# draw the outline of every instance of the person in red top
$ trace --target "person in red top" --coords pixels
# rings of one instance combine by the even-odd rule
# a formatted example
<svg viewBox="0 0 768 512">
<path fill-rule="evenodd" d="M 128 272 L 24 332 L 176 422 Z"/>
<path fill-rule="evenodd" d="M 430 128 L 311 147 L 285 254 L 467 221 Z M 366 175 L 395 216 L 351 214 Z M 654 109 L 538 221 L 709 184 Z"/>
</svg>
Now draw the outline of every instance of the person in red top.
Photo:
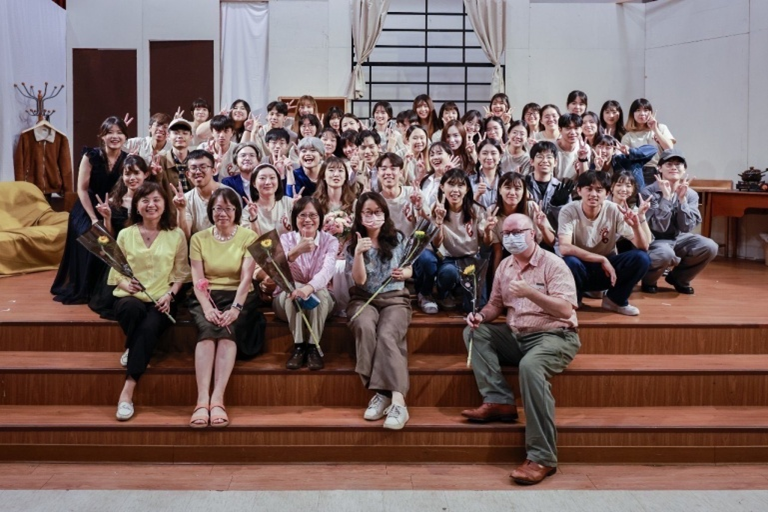
<svg viewBox="0 0 768 512">
<path fill-rule="evenodd" d="M 471 365 L 484 403 L 480 408 L 462 411 L 462 415 L 474 422 L 515 421 L 518 416 L 513 392 L 501 371 L 502 364 L 519 366 L 520 386 L 526 418 L 526 461 L 509 475 L 516 483 L 525 485 L 536 484 L 555 472 L 557 467 L 556 428 L 554 422 L 554 399 L 547 379 L 564 370 L 574 357 L 581 346 L 577 330 L 577 294 L 574 278 L 563 260 L 538 246 L 535 239 L 535 231 L 529 216 L 514 213 L 505 219 L 503 226 L 503 245 L 511 255 L 501 262 L 496 272 L 489 301 L 480 312 L 468 314 L 464 337 L 468 348 L 472 339 Z M 506 324 L 491 323 L 504 312 L 506 316 Z"/>
</svg>

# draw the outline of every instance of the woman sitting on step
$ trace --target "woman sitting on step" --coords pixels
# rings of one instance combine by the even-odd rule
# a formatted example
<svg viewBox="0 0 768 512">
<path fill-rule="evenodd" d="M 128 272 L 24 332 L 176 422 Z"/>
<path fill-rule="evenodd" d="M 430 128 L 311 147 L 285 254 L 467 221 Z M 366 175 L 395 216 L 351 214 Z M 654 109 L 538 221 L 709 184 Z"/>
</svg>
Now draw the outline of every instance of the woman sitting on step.
<svg viewBox="0 0 768 512">
<path fill-rule="evenodd" d="M 212 194 L 207 207 L 207 217 L 214 226 L 195 233 L 190 240 L 190 261 L 195 294 L 190 300 L 190 311 L 198 330 L 198 340 L 195 350 L 195 366 L 198 391 L 197 405 L 189 423 L 192 428 L 224 427 L 230 423 L 224 405 L 224 394 L 238 353 L 244 357 L 254 357 L 262 351 L 265 328 L 264 314 L 256 310 L 259 298 L 251 286 L 255 263 L 247 249 L 258 237 L 254 231 L 239 227 L 242 211 L 238 194 L 232 188 L 220 187 Z"/>
<path fill-rule="evenodd" d="M 110 270 L 107 283 L 115 286 L 114 295 L 117 299 L 114 305 L 114 313 L 126 336 L 126 380 L 120 395 L 116 418 L 121 421 L 129 420 L 134 414 L 133 394 L 138 381 L 145 371 L 151 358 L 158 338 L 172 324 L 168 316 L 175 311 L 173 302 L 183 283 L 189 280 L 189 266 L 187 260 L 187 243 L 183 231 L 175 226 L 175 214 L 171 212 L 169 194 L 159 183 L 144 182 L 133 195 L 129 220 L 130 226 L 120 231 L 116 241 L 127 259 L 137 279 L 146 288 L 146 292 L 141 291 L 137 281 L 123 277 L 114 270 Z M 155 306 L 152 302 L 150 296 L 158 302 Z"/>
<path fill-rule="evenodd" d="M 280 241 L 290 267 L 291 276 L 297 288 L 292 292 L 282 290 L 273 298 L 273 307 L 278 318 L 288 322 L 294 341 L 293 351 L 286 364 L 286 368 L 293 370 L 299 369 L 306 364 L 309 370 L 321 370 L 324 366 L 323 359 L 314 342 L 309 338 L 313 335 L 305 331 L 302 317 L 298 308 L 300 302 L 316 303 L 312 308 L 302 306 L 305 314 L 319 343 L 325 324 L 333 308 L 333 299 L 327 287 L 334 274 L 339 243 L 336 237 L 320 229 L 324 222 L 324 212 L 320 203 L 315 197 L 302 197 L 296 201 L 291 214 L 292 230 L 280 236 Z"/>
<path fill-rule="evenodd" d="M 385 416 L 384 428 L 401 430 L 410 417 L 403 397 L 409 389 L 406 337 L 412 314 L 409 291 L 404 286 L 404 281 L 412 276 L 412 267 L 400 268 L 400 263 L 405 257 L 405 236 L 396 229 L 385 200 L 379 193 L 367 192 L 360 197 L 356 207 L 353 237 L 347 255 L 347 268 L 351 273 L 356 286 L 350 290 L 351 297 L 347 312 L 350 319 L 362 308 L 361 313 L 348 324 L 355 336 L 357 360 L 355 370 L 360 376 L 366 388 L 376 391 L 364 414 L 365 420 L 378 420 Z M 364 305 L 390 276 L 391 281 L 370 304 Z"/>
</svg>

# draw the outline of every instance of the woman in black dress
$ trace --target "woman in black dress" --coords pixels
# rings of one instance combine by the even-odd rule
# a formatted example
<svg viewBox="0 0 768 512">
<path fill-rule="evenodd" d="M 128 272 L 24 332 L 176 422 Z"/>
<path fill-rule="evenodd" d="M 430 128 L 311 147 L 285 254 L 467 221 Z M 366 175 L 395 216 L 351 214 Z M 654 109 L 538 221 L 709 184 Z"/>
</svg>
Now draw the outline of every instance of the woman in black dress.
<svg viewBox="0 0 768 512">
<path fill-rule="evenodd" d="M 70 213 L 65 251 L 56 277 L 51 288 L 54 300 L 67 304 L 79 304 L 88 303 L 97 285 L 99 276 L 104 270 L 106 266 L 77 242 L 77 238 L 90 229 L 91 225 L 102 220 L 102 216 L 95 208 L 97 194 L 103 198 L 114 186 L 120 178 L 124 160 L 128 154 L 121 150 L 126 140 L 127 127 L 124 121 L 114 116 L 108 118 L 102 123 L 99 135 L 100 147 L 91 149 L 85 148 L 79 169 L 77 188 L 78 200 Z"/>
<path fill-rule="evenodd" d="M 157 181 L 142 157 L 130 154 L 123 161 L 121 177 L 107 196 L 96 195 L 95 211 L 102 216 L 104 226 L 115 239 L 125 225 L 128 218 L 131 214 L 131 205 L 134 194 L 145 181 Z M 89 307 L 103 318 L 114 320 L 115 318 L 112 309 L 114 302 L 113 292 L 115 287 L 107 284 L 107 276 L 110 268 L 105 268 L 97 280 L 96 285 L 90 296 Z"/>
</svg>

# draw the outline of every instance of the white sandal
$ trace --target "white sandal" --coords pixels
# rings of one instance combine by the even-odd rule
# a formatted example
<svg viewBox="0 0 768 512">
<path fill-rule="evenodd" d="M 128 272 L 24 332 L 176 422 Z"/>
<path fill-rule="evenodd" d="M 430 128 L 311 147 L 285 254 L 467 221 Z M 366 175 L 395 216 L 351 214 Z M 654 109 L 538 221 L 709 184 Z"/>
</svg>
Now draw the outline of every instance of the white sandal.
<svg viewBox="0 0 768 512">
<path fill-rule="evenodd" d="M 119 402 L 116 414 L 116 419 L 119 421 L 126 421 L 132 418 L 134 414 L 134 407 L 132 403 L 126 402 Z"/>
</svg>

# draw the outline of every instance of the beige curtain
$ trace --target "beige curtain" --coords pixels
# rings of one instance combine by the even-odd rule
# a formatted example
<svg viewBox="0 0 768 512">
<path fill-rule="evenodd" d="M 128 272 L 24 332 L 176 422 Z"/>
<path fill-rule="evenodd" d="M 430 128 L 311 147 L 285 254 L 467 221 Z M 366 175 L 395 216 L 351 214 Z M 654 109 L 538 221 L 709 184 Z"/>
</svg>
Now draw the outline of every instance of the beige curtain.
<svg viewBox="0 0 768 512">
<path fill-rule="evenodd" d="M 363 97 L 365 82 L 362 65 L 368 58 L 372 52 L 381 33 L 391 0 L 352 0 L 352 32 L 357 64 L 351 74 L 346 96 L 350 99 L 358 99 Z"/>
<path fill-rule="evenodd" d="M 491 95 L 504 92 L 505 86 L 503 72 L 501 66 L 501 61 L 505 46 L 505 16 L 506 0 L 464 0 L 464 4 L 471 23 L 483 50 L 490 62 L 495 65 L 491 85 Z"/>
</svg>

